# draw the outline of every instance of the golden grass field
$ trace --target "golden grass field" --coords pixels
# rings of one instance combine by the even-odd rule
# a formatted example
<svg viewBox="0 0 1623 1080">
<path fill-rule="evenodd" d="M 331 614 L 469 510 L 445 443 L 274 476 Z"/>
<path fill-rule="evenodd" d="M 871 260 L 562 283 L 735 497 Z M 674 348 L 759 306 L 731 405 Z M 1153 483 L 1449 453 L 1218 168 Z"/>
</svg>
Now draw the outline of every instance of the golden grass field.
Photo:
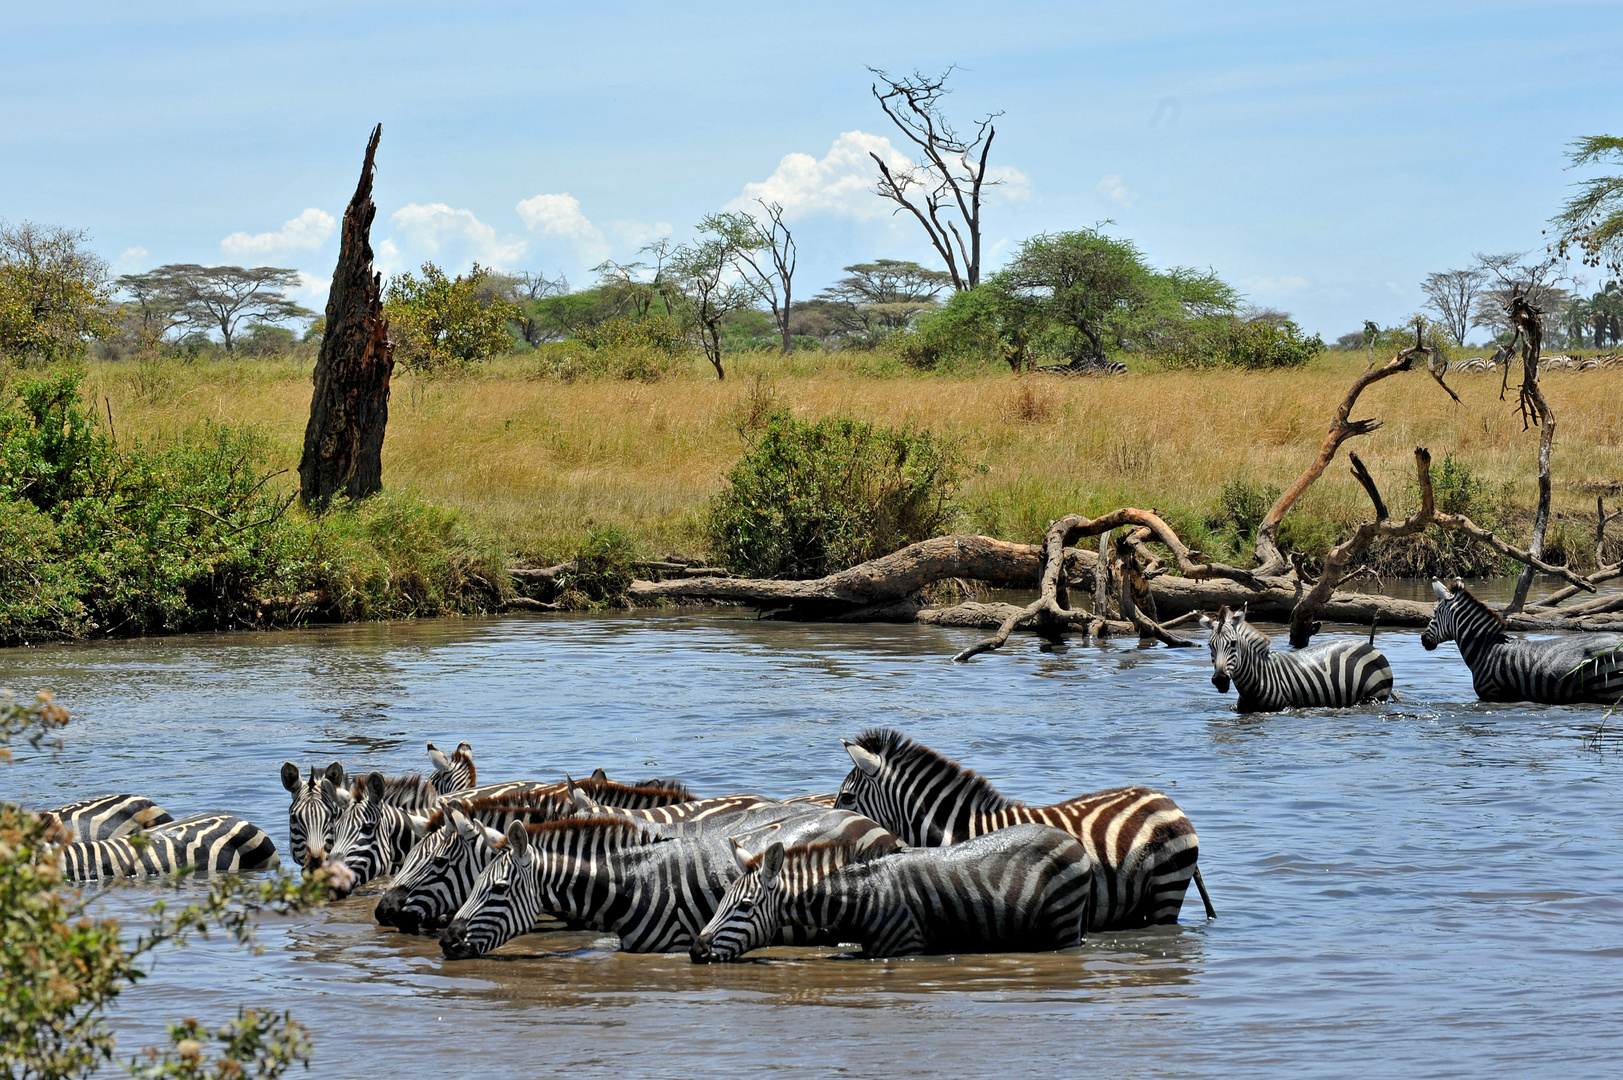
<svg viewBox="0 0 1623 1080">
<path fill-rule="evenodd" d="M 611 380 L 560 382 L 521 355 L 494 360 L 469 377 L 430 381 L 397 374 L 384 452 L 384 482 L 454 508 L 513 553 L 548 559 L 566 556 L 590 528 L 614 525 L 627 529 L 650 550 L 703 554 L 702 509 L 742 450 L 740 427 L 749 415 L 780 405 L 807 419 L 841 413 L 888 424 L 927 427 L 955 442 L 971 468 L 961 489 L 962 529 L 1014 539 L 1036 540 L 1049 520 L 1071 510 L 1093 514 L 1120 505 L 1153 506 L 1187 523 L 1215 512 L 1225 480 L 1284 486 L 1302 471 L 1321 441 L 1333 409 L 1366 361 L 1364 355 L 1331 352 L 1302 369 L 1285 372 L 1165 372 L 1087 379 L 1002 373 L 874 377 L 845 354 L 801 354 L 789 365 L 773 354 L 734 357 L 725 383 L 700 365 L 654 384 Z M 1524 431 L 1511 395 L 1501 402 L 1498 375 L 1451 375 L 1464 404 L 1456 405 L 1421 371 L 1393 377 L 1367 391 L 1354 415 L 1382 418 L 1381 430 L 1353 442 L 1396 512 L 1414 501 L 1412 448 L 1427 445 L 1439 465 L 1450 452 L 1468 464 L 1513 512 L 1533 505 L 1537 431 Z M 203 420 L 252 424 L 266 432 L 280 465 L 296 467 L 310 398 L 309 362 L 281 359 L 92 363 L 87 388 L 103 413 L 110 404 L 118 438 L 165 439 Z M 1544 388 L 1558 418 L 1553 459 L 1556 509 L 1569 536 L 1592 535 L 1595 495 L 1623 481 L 1623 370 L 1545 374 Z M 1298 506 L 1301 519 L 1345 525 L 1368 515 L 1367 499 L 1349 476 L 1343 455 Z M 1569 555 L 1582 566 L 1592 541 Z"/>
</svg>

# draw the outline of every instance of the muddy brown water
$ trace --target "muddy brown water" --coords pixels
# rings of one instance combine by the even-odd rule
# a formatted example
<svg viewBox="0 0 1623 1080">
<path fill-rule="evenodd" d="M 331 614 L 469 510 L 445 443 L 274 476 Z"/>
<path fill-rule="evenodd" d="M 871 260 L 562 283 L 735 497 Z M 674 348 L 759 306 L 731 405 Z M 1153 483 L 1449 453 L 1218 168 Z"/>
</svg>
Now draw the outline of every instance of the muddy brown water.
<svg viewBox="0 0 1623 1080">
<path fill-rule="evenodd" d="M 161 1040 L 164 1022 L 186 1014 L 219 1023 L 240 1003 L 290 1009 L 312 1029 L 319 1077 L 375 1077 L 396 1069 L 432 1076 L 1174 1076 L 1618 1076 L 1623 1063 L 1623 741 L 1587 742 L 1603 710 L 1479 704 L 1453 645 L 1425 654 L 1414 630 L 1380 632 L 1404 700 L 1368 708 L 1241 717 L 1210 685 L 1206 653 L 1111 643 L 1043 651 L 1031 637 L 963 666 L 946 661 L 976 634 L 918 626 L 780 625 L 737 614 L 673 614 L 402 623 L 248 635 L 212 635 L 0 651 L 0 687 L 52 687 L 75 718 L 58 755 L 23 754 L 3 775 L 5 795 L 39 805 L 115 788 L 147 794 L 175 813 L 219 808 L 253 818 L 285 845 L 287 798 L 276 776 L 282 759 L 400 770 L 425 768 L 422 742 L 473 742 L 482 780 L 589 773 L 677 777 L 704 793 L 749 789 L 784 796 L 835 789 L 849 764 L 837 740 L 875 724 L 897 727 L 983 771 L 1008 794 L 1039 803 L 1127 781 L 1162 786 L 1186 809 L 1201 835 L 1201 865 L 1220 917 L 1206 924 L 1192 889 L 1181 926 L 1096 936 L 1074 952 L 868 961 L 831 950 L 773 949 L 739 965 L 694 967 L 682 956 L 620 955 L 611 938 L 589 933 L 529 934 L 480 961 L 444 962 L 433 939 L 405 937 L 371 923 L 375 891 L 308 916 L 262 923 L 259 956 L 214 941 L 166 954 L 116 1013 L 125 1050 Z M 131 918 L 159 892 L 151 885 L 114 892 L 106 907 Z"/>
</svg>

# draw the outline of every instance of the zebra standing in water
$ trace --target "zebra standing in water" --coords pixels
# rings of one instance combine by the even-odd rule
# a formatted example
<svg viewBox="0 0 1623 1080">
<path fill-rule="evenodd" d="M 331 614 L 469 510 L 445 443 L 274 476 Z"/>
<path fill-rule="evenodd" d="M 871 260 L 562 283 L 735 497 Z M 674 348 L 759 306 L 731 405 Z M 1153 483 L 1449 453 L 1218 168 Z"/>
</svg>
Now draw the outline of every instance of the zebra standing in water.
<svg viewBox="0 0 1623 1080">
<path fill-rule="evenodd" d="M 162 824 L 147 832 L 143 843 L 137 844 L 127 837 L 96 842 L 67 844 L 59 858 L 65 880 L 84 881 L 118 877 L 168 875 L 192 867 L 204 877 L 272 867 L 278 863 L 275 846 L 268 835 L 248 821 L 225 814 L 200 814 Z"/>
<path fill-rule="evenodd" d="M 785 925 L 821 929 L 839 941 L 855 941 L 872 957 L 958 952 L 1052 951 L 1079 945 L 1085 939 L 1092 888 L 1092 863 L 1081 844 L 1069 834 L 1045 825 L 1023 823 L 944 848 L 913 848 L 864 862 L 850 844 L 819 844 L 786 848 L 776 841 L 752 860 L 738 852 L 745 875 L 734 882 L 689 952 L 695 963 L 728 961 L 767 944 Z"/>
<path fill-rule="evenodd" d="M 129 794 L 115 794 L 84 799 L 54 809 L 39 812 L 38 816 L 47 827 L 46 840 L 58 843 L 84 842 L 89 843 L 123 838 L 139 830 L 147 830 L 173 821 L 173 817 L 146 797 Z"/>
<path fill-rule="evenodd" d="M 1246 610 L 1232 611 L 1224 606 L 1213 616 L 1201 615 L 1201 623 L 1211 631 L 1209 642 L 1214 672 L 1211 680 L 1221 693 L 1227 693 L 1231 679 L 1239 695 L 1239 712 L 1274 711 L 1296 707 L 1345 707 L 1373 700 L 1385 700 L 1392 696 L 1393 672 L 1385 656 L 1373 646 L 1373 628 L 1370 641 L 1332 640 L 1284 653 L 1273 653 L 1268 638 L 1248 623 Z"/>
<path fill-rule="evenodd" d="M 627 952 L 666 952 L 690 946 L 713 915 L 728 886 L 742 873 L 730 838 L 717 835 L 661 840 L 646 826 L 620 817 L 593 817 L 530 826 L 510 824 L 504 842 L 439 940 L 448 959 L 465 959 L 483 955 L 529 929 L 543 913 L 617 934 Z M 830 818 L 822 815 L 786 819 L 741 836 L 742 841 L 763 844 L 775 838 L 791 844 L 844 841 L 876 854 L 896 850 L 896 839 L 887 833 L 876 834 L 870 821 L 853 813 Z"/>
<path fill-rule="evenodd" d="M 1457 578 L 1451 587 L 1434 580 L 1432 586 L 1438 598 L 1432 617 L 1420 638 L 1424 648 L 1431 652 L 1443 641 L 1454 640 L 1473 677 L 1473 686 L 1480 700 L 1491 702 L 1529 701 L 1548 704 L 1598 703 L 1614 704 L 1623 696 L 1623 635 L 1612 633 L 1565 634 L 1553 639 L 1535 642 L 1509 639 L 1505 618 L 1473 596 Z"/>
<path fill-rule="evenodd" d="M 375 907 L 375 918 L 382 925 L 396 925 L 406 933 L 442 928 L 466 897 L 485 866 L 494 858 L 493 849 L 513 820 L 534 825 L 575 816 L 578 798 L 588 792 L 593 805 L 641 810 L 679 804 L 695 805 L 688 790 L 679 784 L 625 785 L 595 776 L 574 786 L 573 782 L 516 793 L 468 799 L 464 795 L 446 799 L 427 821 L 425 835 L 395 872 L 389 887 Z"/>
<path fill-rule="evenodd" d="M 1210 919 L 1216 916 L 1197 869 L 1199 840 L 1186 814 L 1164 793 L 1140 786 L 1109 789 L 1048 806 L 1032 807 L 1005 797 L 980 775 L 893 730 L 873 729 L 844 744 L 855 765 L 842 784 L 835 805 L 869 817 L 911 846 L 934 847 L 956 844 L 1019 823 L 1038 823 L 1061 829 L 1080 841 L 1093 863 L 1089 930 L 1113 930 L 1176 922 L 1189 881 L 1193 877 Z"/>
</svg>

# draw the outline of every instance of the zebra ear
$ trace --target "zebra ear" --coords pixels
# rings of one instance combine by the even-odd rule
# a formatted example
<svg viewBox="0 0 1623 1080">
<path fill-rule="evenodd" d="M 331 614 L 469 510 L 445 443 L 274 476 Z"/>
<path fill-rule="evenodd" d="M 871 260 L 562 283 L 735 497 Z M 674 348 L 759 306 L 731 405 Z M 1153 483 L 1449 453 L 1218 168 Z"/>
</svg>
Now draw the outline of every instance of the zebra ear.
<svg viewBox="0 0 1623 1080">
<path fill-rule="evenodd" d="M 571 778 L 567 778 L 569 797 L 576 810 L 586 814 L 593 814 L 602 812 L 602 807 L 582 790 Z"/>
<path fill-rule="evenodd" d="M 427 832 L 428 817 L 414 814 L 406 814 L 408 824 L 414 836 L 421 837 Z"/>
<path fill-rule="evenodd" d="M 324 772 L 325 777 L 329 779 L 335 787 L 341 787 L 345 785 L 346 774 L 343 766 L 339 761 L 334 761 L 327 766 Z"/>
<path fill-rule="evenodd" d="M 1434 579 L 1431 583 L 1434 592 L 1440 601 L 1447 601 L 1451 599 L 1451 595 L 1447 588 L 1439 581 Z"/>
<path fill-rule="evenodd" d="M 782 842 L 773 842 L 763 854 L 761 866 L 761 879 L 763 883 L 775 882 L 783 867 L 784 861 L 784 848 Z"/>
<path fill-rule="evenodd" d="M 459 743 L 455 753 L 458 755 L 462 755 L 471 757 L 472 753 L 472 749 L 471 744 L 464 740 Z"/>
<path fill-rule="evenodd" d="M 860 770 L 867 776 L 872 777 L 878 773 L 882 765 L 882 760 L 879 756 L 848 740 L 842 740 L 843 745 L 856 766 Z"/>
<path fill-rule="evenodd" d="M 430 741 L 427 745 L 427 752 L 436 773 L 449 771 L 451 767 L 451 762 L 445 753 L 436 748 Z"/>
<path fill-rule="evenodd" d="M 595 768 L 591 775 L 591 779 L 598 780 L 607 780 L 608 778 L 606 772 L 602 767 Z"/>
<path fill-rule="evenodd" d="M 475 837 L 474 823 L 453 806 L 449 812 L 449 820 L 451 825 L 455 830 L 460 838 L 466 841 L 472 841 Z"/>
<path fill-rule="evenodd" d="M 1199 616 L 1199 621 L 1201 626 L 1209 630 L 1214 628 L 1218 625 L 1214 620 L 1211 614 L 1202 612 Z"/>
<path fill-rule="evenodd" d="M 529 846 L 529 836 L 523 822 L 515 821 L 509 824 L 506 834 L 508 848 L 515 858 L 522 857 L 527 853 Z"/>
<path fill-rule="evenodd" d="M 751 869 L 749 865 L 750 855 L 746 848 L 735 838 L 729 837 L 732 852 L 737 863 L 741 869 L 747 873 Z"/>
<path fill-rule="evenodd" d="M 385 794 L 385 786 L 383 777 L 380 772 L 374 771 L 367 775 L 365 785 L 366 796 L 375 801 L 381 801 Z"/>
<path fill-rule="evenodd" d="M 282 784 L 289 792 L 296 793 L 299 787 L 300 779 L 298 767 L 293 763 L 289 761 L 281 766 L 280 775 Z"/>
</svg>

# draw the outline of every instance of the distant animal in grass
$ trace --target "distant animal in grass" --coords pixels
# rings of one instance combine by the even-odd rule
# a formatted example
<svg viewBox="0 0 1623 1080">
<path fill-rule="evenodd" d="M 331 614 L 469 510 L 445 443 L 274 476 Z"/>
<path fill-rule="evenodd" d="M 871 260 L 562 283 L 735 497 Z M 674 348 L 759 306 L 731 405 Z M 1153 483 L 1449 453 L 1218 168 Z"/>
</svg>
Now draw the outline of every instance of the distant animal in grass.
<svg viewBox="0 0 1623 1080">
<path fill-rule="evenodd" d="M 1271 711 L 1300 707 L 1345 707 L 1393 696 L 1393 673 L 1387 658 L 1370 641 L 1335 639 L 1288 652 L 1273 653 L 1269 639 L 1248 622 L 1246 610 L 1232 611 L 1225 606 L 1213 615 L 1201 615 L 1201 622 L 1210 632 L 1209 644 L 1213 668 L 1212 683 L 1225 694 L 1232 684 L 1238 692 L 1240 712 Z"/>
</svg>

